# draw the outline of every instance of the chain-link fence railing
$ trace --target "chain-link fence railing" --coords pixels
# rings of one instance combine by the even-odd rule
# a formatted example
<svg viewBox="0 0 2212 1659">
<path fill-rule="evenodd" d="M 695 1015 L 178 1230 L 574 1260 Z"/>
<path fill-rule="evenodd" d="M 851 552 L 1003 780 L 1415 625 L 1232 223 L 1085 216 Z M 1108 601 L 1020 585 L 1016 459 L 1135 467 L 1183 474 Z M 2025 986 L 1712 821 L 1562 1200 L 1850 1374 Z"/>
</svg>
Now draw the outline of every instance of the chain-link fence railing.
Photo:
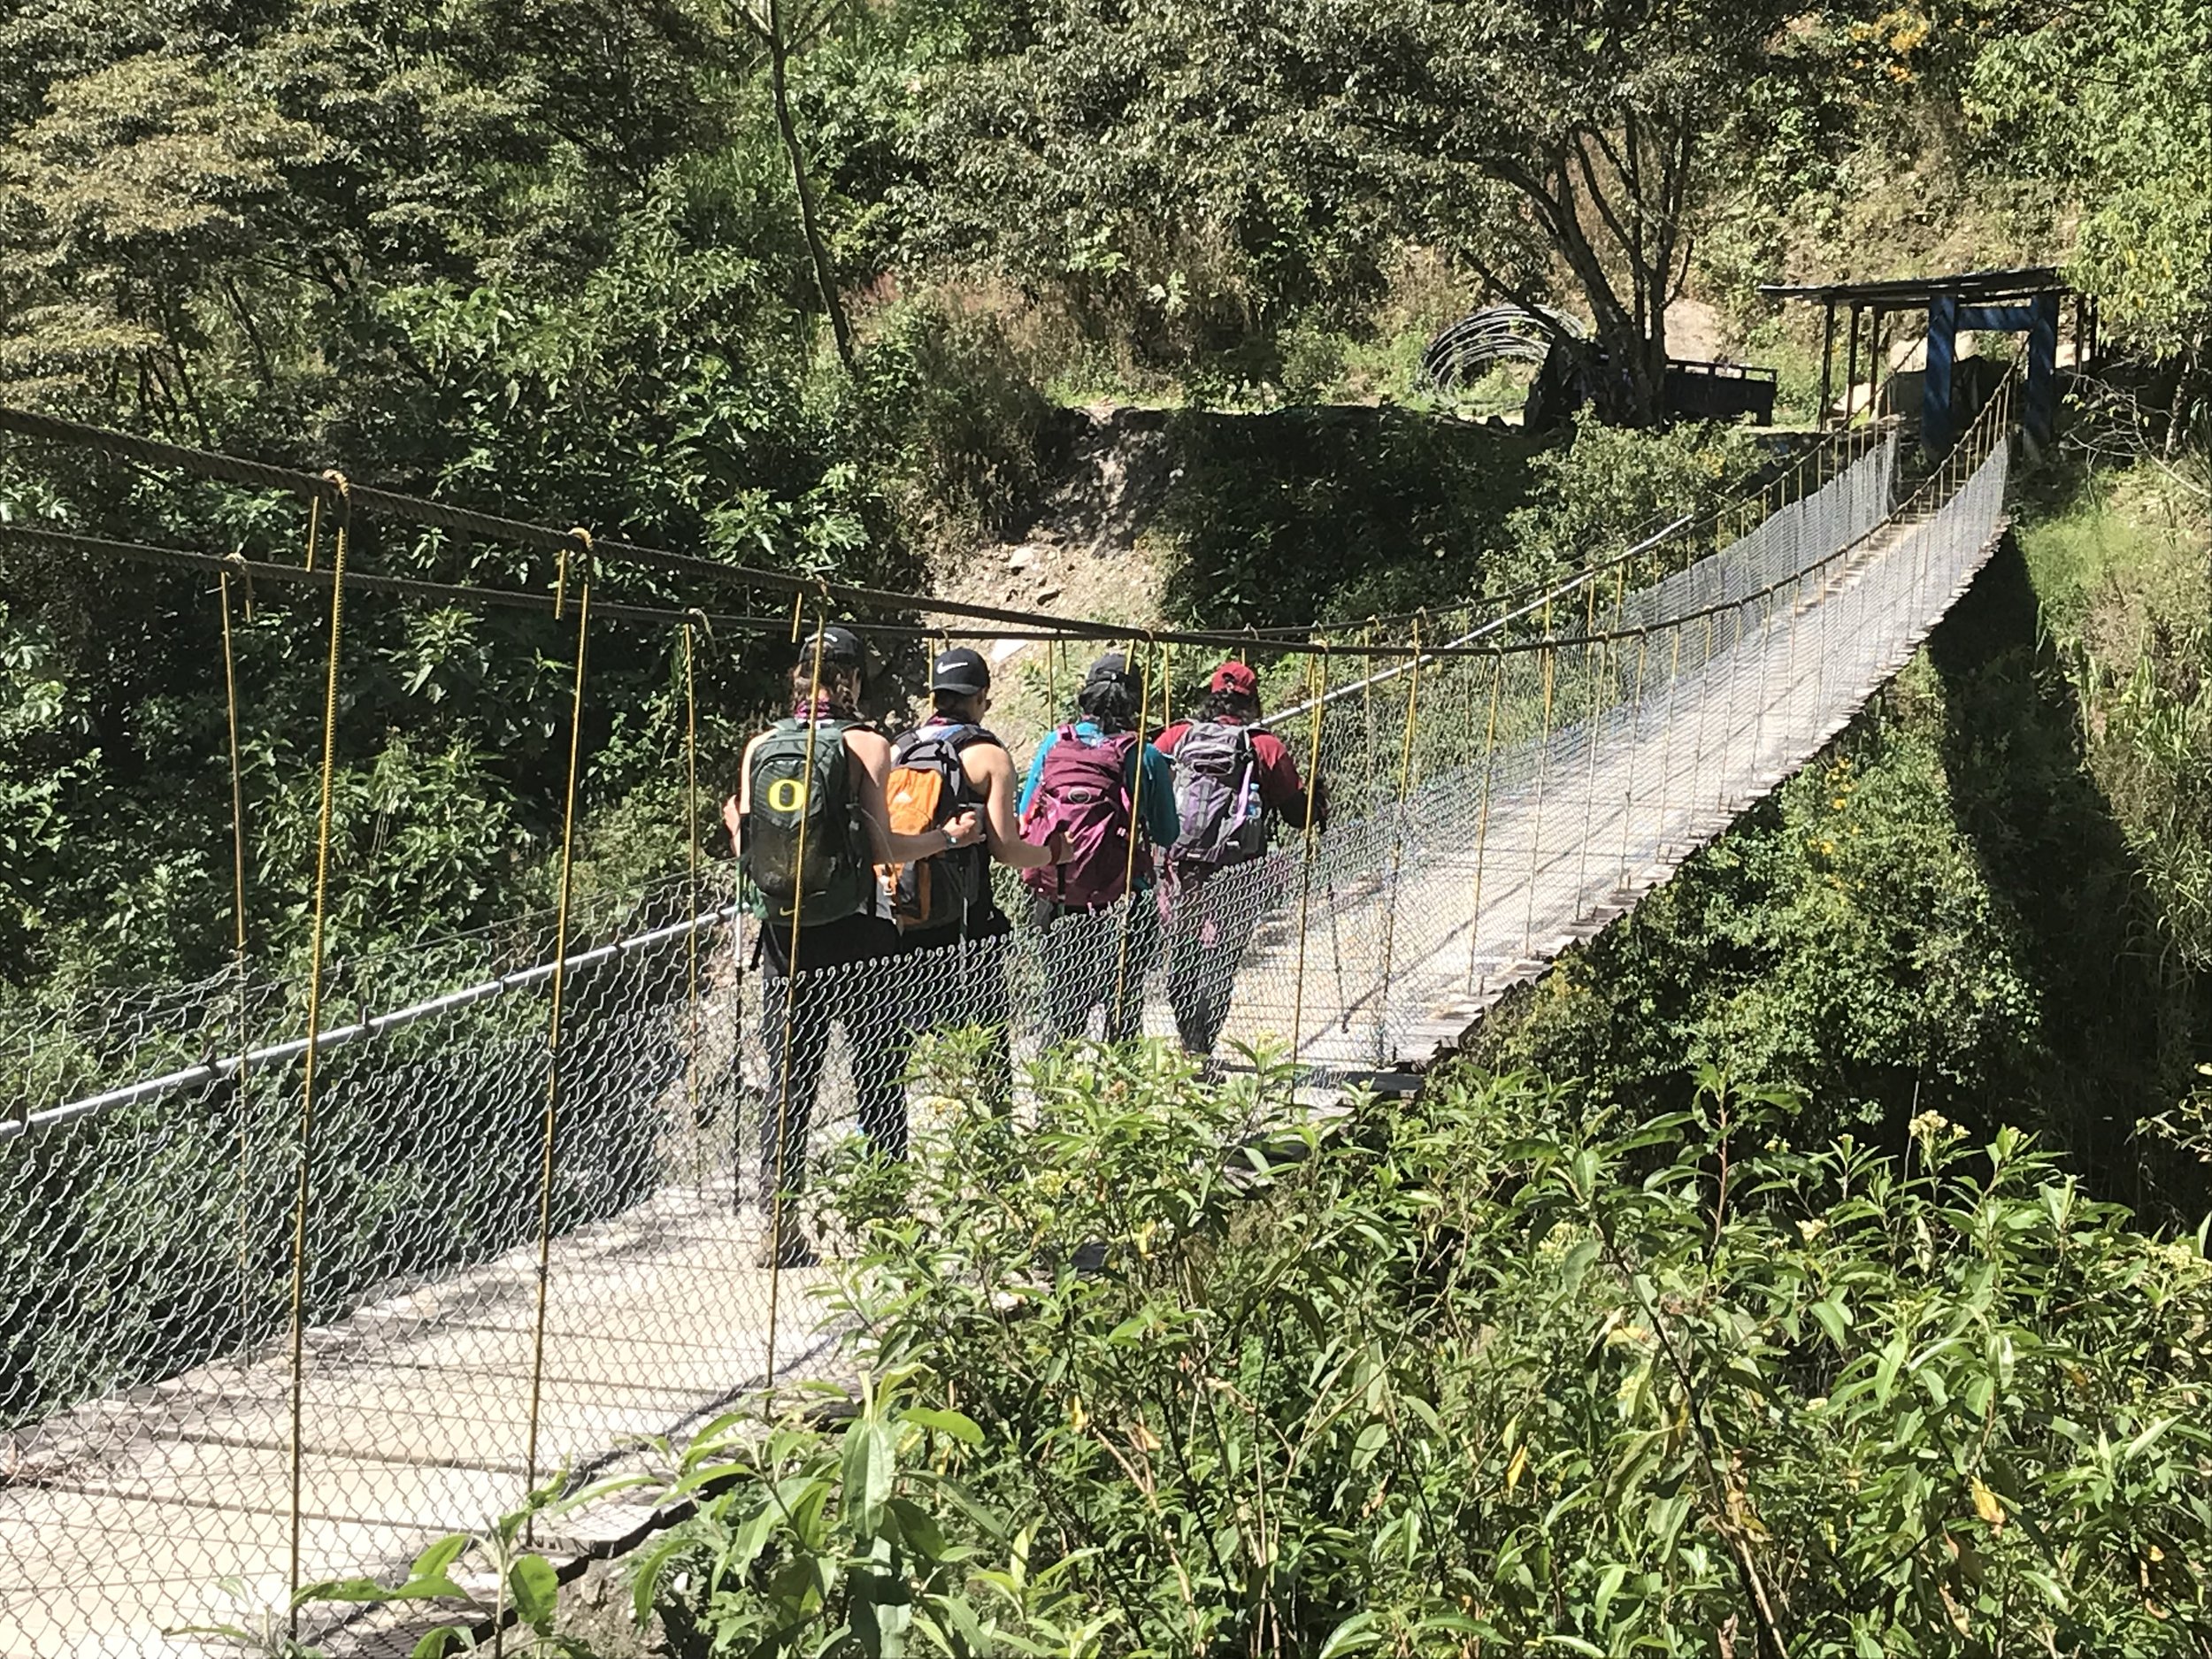
<svg viewBox="0 0 2212 1659">
<path fill-rule="evenodd" d="M 1509 626 L 1462 629 L 1425 658 L 1332 686 L 1330 661 L 1310 657 L 1310 696 L 1271 722 L 1302 769 L 1317 757 L 1337 797 L 1328 826 L 1194 887 L 1152 888 L 1097 913 L 1037 914 L 1006 881 L 1007 927 L 994 936 L 780 977 L 720 876 L 571 917 L 566 971 L 556 977 L 543 919 L 342 968 L 326 995 L 312 1122 L 303 1121 L 301 987 L 219 978 L 183 992 L 86 1005 L 7 1035 L 6 1077 L 25 1110 L 1 1127 L 0 1651 L 27 1655 L 191 1654 L 198 1640 L 161 1632 L 235 1617 L 227 1575 L 249 1606 L 280 1605 L 294 1583 L 388 1569 L 444 1532 L 478 1526 L 559 1470 L 582 1475 L 831 1361 L 816 1286 L 837 1245 L 803 1202 L 772 1237 L 770 1194 L 819 1190 L 852 1134 L 892 1156 L 946 1076 L 1019 1114 L 1040 1110 L 1033 1064 L 1067 1039 L 1150 1034 L 1240 1067 L 1248 1051 L 1292 1055 L 1297 1079 L 1323 1085 L 1449 1043 L 1503 987 L 1616 913 L 1842 726 L 1970 580 L 2001 521 L 2008 451 L 1988 422 L 1979 439 L 1893 516 L 1894 441 L 1879 442 L 1717 553 L 1641 588 L 1589 580 Z"/>
</svg>

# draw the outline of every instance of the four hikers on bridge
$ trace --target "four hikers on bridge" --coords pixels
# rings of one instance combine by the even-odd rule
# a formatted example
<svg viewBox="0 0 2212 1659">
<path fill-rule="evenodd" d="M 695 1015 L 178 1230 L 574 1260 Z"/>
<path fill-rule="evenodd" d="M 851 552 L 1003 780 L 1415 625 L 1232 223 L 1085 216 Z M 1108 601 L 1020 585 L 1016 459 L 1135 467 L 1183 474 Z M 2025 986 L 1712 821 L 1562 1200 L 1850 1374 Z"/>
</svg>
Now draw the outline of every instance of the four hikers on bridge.
<svg viewBox="0 0 2212 1659">
<path fill-rule="evenodd" d="M 1263 912 L 1280 892 L 1264 861 L 1271 821 L 1302 831 L 1324 808 L 1279 739 L 1260 728 L 1256 675 L 1241 662 L 1216 669 L 1202 710 L 1146 741 L 1139 728 L 1145 690 L 1125 656 L 1111 652 L 1094 663 L 1078 695 L 1078 717 L 1045 735 L 1016 799 L 1014 765 L 1003 743 L 984 726 L 992 680 L 984 658 L 964 647 L 942 651 L 932 664 L 929 717 L 894 741 L 861 719 L 864 649 L 849 629 L 829 626 L 793 671 L 793 713 L 748 744 L 738 791 L 724 810 L 760 922 L 763 1032 L 770 1064 L 761 1134 L 761 1193 L 788 1196 L 803 1187 L 812 1112 L 833 1023 L 845 1026 L 861 1131 L 878 1156 L 897 1161 L 906 1153 L 904 1075 L 914 1036 L 934 1027 L 976 1027 L 985 1034 L 979 1087 L 995 1103 L 1010 1098 L 1010 923 L 992 892 L 993 861 L 1021 872 L 1042 968 L 1044 1043 L 1079 1037 L 1100 1006 L 1109 1041 L 1140 1033 L 1142 984 L 1167 934 L 1170 996 L 1185 1048 L 1208 1057 L 1220 1036 L 1238 967 Z M 810 1252 L 777 1202 L 762 1258 L 803 1263 Z"/>
</svg>

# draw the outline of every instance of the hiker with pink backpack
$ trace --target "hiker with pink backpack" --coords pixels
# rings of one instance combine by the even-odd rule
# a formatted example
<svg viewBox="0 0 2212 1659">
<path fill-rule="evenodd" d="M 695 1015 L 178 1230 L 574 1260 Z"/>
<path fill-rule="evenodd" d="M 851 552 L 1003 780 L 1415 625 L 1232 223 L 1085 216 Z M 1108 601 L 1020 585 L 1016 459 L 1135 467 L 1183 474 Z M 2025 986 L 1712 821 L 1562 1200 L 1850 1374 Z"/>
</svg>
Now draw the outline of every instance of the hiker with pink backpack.
<svg viewBox="0 0 2212 1659">
<path fill-rule="evenodd" d="M 1032 898 L 1032 923 L 1042 932 L 1046 1046 L 1085 1034 L 1092 1009 L 1103 1006 L 1106 1041 L 1125 1041 L 1141 1031 L 1142 981 L 1158 953 L 1159 923 L 1153 848 L 1172 847 L 1179 833 L 1171 764 L 1138 730 L 1144 702 L 1141 682 L 1124 653 L 1112 652 L 1094 662 L 1078 696 L 1078 718 L 1047 734 L 1033 757 L 1018 805 L 1024 839 L 1040 847 L 1062 835 L 1069 850 L 1066 859 L 1022 874 Z"/>
<path fill-rule="evenodd" d="M 1155 741 L 1156 750 L 1171 757 L 1180 832 L 1165 851 L 1168 988 L 1180 1040 L 1187 1052 L 1210 1059 L 1227 1017 L 1236 975 L 1263 913 L 1279 895 L 1280 882 L 1266 858 L 1273 826 L 1303 834 L 1310 814 L 1317 830 L 1326 822 L 1325 790 L 1317 777 L 1309 787 L 1283 741 L 1258 726 L 1262 714 L 1256 672 L 1247 664 L 1231 659 L 1216 667 L 1197 715 L 1170 726 Z"/>
</svg>

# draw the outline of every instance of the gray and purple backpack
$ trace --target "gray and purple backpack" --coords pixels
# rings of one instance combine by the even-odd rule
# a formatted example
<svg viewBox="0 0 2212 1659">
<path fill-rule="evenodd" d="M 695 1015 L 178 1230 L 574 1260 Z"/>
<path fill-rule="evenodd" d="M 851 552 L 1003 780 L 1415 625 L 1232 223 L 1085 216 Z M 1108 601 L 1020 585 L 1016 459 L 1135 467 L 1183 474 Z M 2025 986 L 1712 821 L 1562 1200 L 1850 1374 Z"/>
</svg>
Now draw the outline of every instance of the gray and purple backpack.
<svg viewBox="0 0 2212 1659">
<path fill-rule="evenodd" d="M 1188 725 L 1172 756 L 1176 798 L 1181 829 L 1167 861 L 1179 879 L 1196 880 L 1221 868 L 1256 858 L 1267 849 L 1267 828 L 1259 792 L 1259 769 L 1249 727 L 1227 721 L 1195 720 Z"/>
</svg>

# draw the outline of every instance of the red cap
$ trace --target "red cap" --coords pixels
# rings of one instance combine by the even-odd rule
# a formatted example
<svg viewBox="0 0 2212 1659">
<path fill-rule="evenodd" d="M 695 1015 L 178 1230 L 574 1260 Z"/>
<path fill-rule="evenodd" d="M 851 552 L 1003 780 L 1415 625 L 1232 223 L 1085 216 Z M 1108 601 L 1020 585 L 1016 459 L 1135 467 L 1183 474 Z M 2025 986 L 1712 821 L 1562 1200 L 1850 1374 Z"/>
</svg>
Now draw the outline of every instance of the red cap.
<svg viewBox="0 0 2212 1659">
<path fill-rule="evenodd" d="M 1257 694 L 1256 672 L 1247 664 L 1233 659 L 1224 663 L 1216 669 L 1209 683 L 1209 689 L 1213 692 L 1254 696 Z"/>
</svg>

